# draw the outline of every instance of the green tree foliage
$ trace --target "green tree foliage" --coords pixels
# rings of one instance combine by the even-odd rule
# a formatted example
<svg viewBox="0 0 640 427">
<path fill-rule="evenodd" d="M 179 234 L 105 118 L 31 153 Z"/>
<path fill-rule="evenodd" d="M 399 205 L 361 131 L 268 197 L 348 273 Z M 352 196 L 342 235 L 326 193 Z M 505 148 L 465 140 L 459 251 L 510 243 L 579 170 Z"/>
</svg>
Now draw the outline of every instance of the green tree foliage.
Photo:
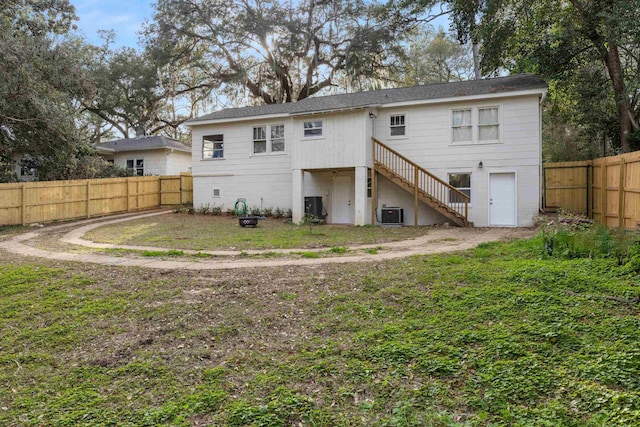
<svg viewBox="0 0 640 427">
<path fill-rule="evenodd" d="M 612 108 L 618 124 L 617 141 L 623 153 L 639 147 L 638 135 L 640 113 L 637 104 L 640 93 L 640 38 L 637 31 L 637 24 L 640 20 L 640 8 L 637 3 L 629 0 L 571 0 L 567 2 L 548 0 L 485 0 L 477 2 L 482 18 L 475 30 L 482 42 L 483 64 L 484 70 L 494 70 L 502 67 L 514 71 L 532 71 L 541 73 L 562 90 L 574 89 L 570 101 L 582 102 L 575 112 L 578 118 L 577 125 L 588 130 L 598 125 L 603 127 L 600 134 L 607 131 L 608 123 L 603 123 L 596 118 L 611 116 Z M 475 27 L 459 25 L 460 31 L 469 31 Z M 466 2 L 454 1 L 454 6 Z"/>
<path fill-rule="evenodd" d="M 83 41 L 70 34 L 75 18 L 74 10 L 67 0 L 54 0 L 48 1 L 22 0 L 4 2 L 0 14 L 0 73 L 0 182 L 15 181 L 15 165 L 23 159 L 36 170 L 38 179 L 66 179 L 80 177 L 110 175 L 120 173 L 95 156 L 88 142 L 87 130 L 81 127 L 86 120 L 79 101 L 89 95 L 94 89 L 93 81 L 86 71 L 86 46 Z"/>
<path fill-rule="evenodd" d="M 189 104 L 188 100 L 183 99 L 186 93 L 197 88 L 184 84 L 189 79 L 178 68 L 159 63 L 149 50 L 139 51 L 133 48 L 125 47 L 113 50 L 110 45 L 115 35 L 113 32 L 103 32 L 104 45 L 97 47 L 90 46 L 91 58 L 86 62 L 96 85 L 90 97 L 83 99 L 82 103 L 86 110 L 100 118 L 110 130 L 116 132 L 122 138 L 130 137 L 133 131 L 141 127 L 148 134 L 164 133 L 172 137 L 179 137 L 179 125 L 192 116 L 190 112 L 178 114 L 176 104 Z"/>
<path fill-rule="evenodd" d="M 311 0 L 287 3 L 269 0 L 240 1 L 216 0 L 159 0 L 154 20 L 146 29 L 149 44 L 155 48 L 157 56 L 167 62 L 178 63 L 197 71 L 202 78 L 201 84 L 220 91 L 227 91 L 255 103 L 276 103 L 300 100 L 318 93 L 333 84 L 338 74 L 343 73 L 354 79 L 363 76 L 377 76 L 385 73 L 394 61 L 394 34 L 388 27 L 376 24 L 369 14 L 370 4 L 362 0 Z"/>
<path fill-rule="evenodd" d="M 406 43 L 406 59 L 402 60 L 403 69 L 399 79 L 401 84 L 406 85 L 426 84 L 468 80 L 473 78 L 473 59 L 469 46 L 462 45 L 448 34 L 441 28 L 436 31 L 431 26 L 419 26 L 408 35 Z"/>
<path fill-rule="evenodd" d="M 47 2 L 48 9 L 43 6 L 44 2 L 28 2 L 21 1 L 9 3 L 0 13 L 0 55 L 3 59 L 0 67 L 0 180 L 12 180 L 14 160 L 25 154 L 36 158 L 45 154 L 49 155 L 56 153 L 62 156 L 82 141 L 73 121 L 76 111 L 73 99 L 86 90 L 80 68 L 71 58 L 77 46 L 77 40 L 61 38 L 60 34 L 65 34 L 74 18 L 73 10 L 66 1 Z"/>
</svg>

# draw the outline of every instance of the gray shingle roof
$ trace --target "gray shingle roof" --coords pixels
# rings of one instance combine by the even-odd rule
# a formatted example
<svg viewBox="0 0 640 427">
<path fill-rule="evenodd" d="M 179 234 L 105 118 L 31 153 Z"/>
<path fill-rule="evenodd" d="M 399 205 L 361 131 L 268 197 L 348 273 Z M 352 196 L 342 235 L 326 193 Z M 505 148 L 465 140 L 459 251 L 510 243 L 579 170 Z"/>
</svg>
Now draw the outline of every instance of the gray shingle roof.
<svg viewBox="0 0 640 427">
<path fill-rule="evenodd" d="M 225 109 L 190 120 L 186 125 L 195 125 L 199 122 L 213 120 L 236 119 L 266 115 L 281 114 L 299 114 L 346 109 L 415 101 L 445 99 L 458 97 L 512 92 L 536 89 L 546 89 L 547 85 L 539 76 L 531 74 L 520 74 L 511 76 L 487 79 L 427 85 L 344 94 L 314 97 L 305 99 L 295 103 L 275 104 L 237 108 Z"/>
<path fill-rule="evenodd" d="M 172 149 L 185 152 L 191 152 L 191 146 L 187 145 L 180 141 L 162 136 L 143 136 L 139 137 L 102 142 L 95 145 L 96 149 L 105 149 L 109 151 L 119 152 L 128 151 L 151 150 L 156 149 Z"/>
</svg>

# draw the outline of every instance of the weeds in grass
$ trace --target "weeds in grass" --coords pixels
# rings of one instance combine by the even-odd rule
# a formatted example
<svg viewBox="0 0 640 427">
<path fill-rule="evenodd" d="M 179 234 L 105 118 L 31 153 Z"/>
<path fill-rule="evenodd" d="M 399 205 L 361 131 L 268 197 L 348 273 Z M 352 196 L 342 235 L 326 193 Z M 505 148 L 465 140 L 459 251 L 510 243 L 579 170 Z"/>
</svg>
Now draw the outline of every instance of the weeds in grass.
<svg viewBox="0 0 640 427">
<path fill-rule="evenodd" d="M 0 413 L 0 425 L 43 426 L 161 425 L 290 426 L 516 426 L 619 427 L 636 425 L 640 410 L 638 276 L 628 266 L 640 252 L 636 244 L 627 251 L 627 266 L 619 266 L 616 255 L 573 257 L 545 253 L 542 233 L 533 239 L 508 243 L 486 243 L 471 251 L 433 256 L 416 256 L 396 261 L 315 268 L 294 268 L 165 274 L 95 265 L 89 272 L 73 264 L 54 268 L 24 260 L 20 265 L 0 264 Z"/>
<path fill-rule="evenodd" d="M 336 254 L 343 254 L 347 253 L 349 249 L 347 247 L 343 246 L 336 246 L 329 249 L 329 252 Z"/>
<path fill-rule="evenodd" d="M 164 251 L 148 250 L 144 250 L 146 251 L 141 251 L 141 255 L 145 257 L 161 257 L 166 256 L 173 257 L 184 256 L 185 252 L 181 250 L 170 250 Z"/>
<path fill-rule="evenodd" d="M 306 258 L 320 258 L 320 254 L 317 252 L 305 251 L 307 252 L 301 252 L 299 253 L 301 257 Z"/>
</svg>

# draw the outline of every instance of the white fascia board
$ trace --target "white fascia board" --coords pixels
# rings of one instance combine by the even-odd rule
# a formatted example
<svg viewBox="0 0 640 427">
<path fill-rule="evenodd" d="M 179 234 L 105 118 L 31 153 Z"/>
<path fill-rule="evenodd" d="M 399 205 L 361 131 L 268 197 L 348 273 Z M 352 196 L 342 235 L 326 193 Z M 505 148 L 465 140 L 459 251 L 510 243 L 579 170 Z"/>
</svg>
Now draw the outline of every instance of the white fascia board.
<svg viewBox="0 0 640 427">
<path fill-rule="evenodd" d="M 536 95 L 541 96 L 547 93 L 547 89 L 532 89 L 532 90 L 495 93 L 453 97 L 441 98 L 426 100 L 419 100 L 403 102 L 399 102 L 384 104 L 380 105 L 382 109 L 389 108 L 395 108 L 408 106 L 432 104 L 446 103 L 463 102 L 493 99 L 500 98 L 526 96 Z"/>
<path fill-rule="evenodd" d="M 185 122 L 184 125 L 190 128 L 195 126 L 217 124 L 224 124 L 233 122 L 252 121 L 263 120 L 278 119 L 283 118 L 290 117 L 290 113 L 283 113 L 279 114 L 259 115 L 246 116 L 236 118 L 216 119 L 205 120 L 199 121 Z"/>
<path fill-rule="evenodd" d="M 99 153 L 111 153 L 115 152 L 115 149 L 111 148 L 103 147 L 95 147 L 96 152 Z"/>
</svg>

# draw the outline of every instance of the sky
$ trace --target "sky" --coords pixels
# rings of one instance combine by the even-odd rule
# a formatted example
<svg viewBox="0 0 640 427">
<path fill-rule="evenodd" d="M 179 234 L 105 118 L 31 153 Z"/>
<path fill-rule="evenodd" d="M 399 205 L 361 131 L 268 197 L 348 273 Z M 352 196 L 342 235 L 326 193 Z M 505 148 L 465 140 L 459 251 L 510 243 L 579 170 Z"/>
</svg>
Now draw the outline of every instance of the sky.
<svg viewBox="0 0 640 427">
<path fill-rule="evenodd" d="M 114 47 L 126 46 L 131 47 L 137 47 L 138 36 L 137 32 L 141 30 L 143 21 L 151 19 L 153 13 L 152 0 L 71 0 L 70 2 L 76 9 L 76 13 L 80 20 L 75 23 L 91 44 L 102 44 L 101 40 L 98 35 L 98 30 L 114 30 L 116 34 Z"/>
</svg>

